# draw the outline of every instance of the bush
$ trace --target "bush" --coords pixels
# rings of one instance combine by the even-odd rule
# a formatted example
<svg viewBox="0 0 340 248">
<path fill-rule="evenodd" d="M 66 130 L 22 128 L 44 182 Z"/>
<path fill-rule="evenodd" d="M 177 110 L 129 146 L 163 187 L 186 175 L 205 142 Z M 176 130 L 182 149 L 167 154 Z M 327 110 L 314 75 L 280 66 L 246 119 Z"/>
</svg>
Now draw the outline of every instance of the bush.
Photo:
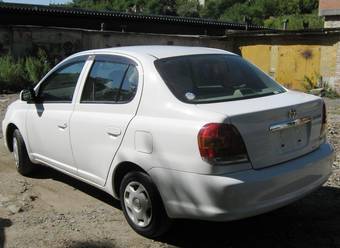
<svg viewBox="0 0 340 248">
<path fill-rule="evenodd" d="M 29 82 L 33 83 L 37 83 L 50 69 L 50 64 L 48 63 L 48 59 L 46 54 L 44 50 L 39 49 L 38 52 L 37 57 L 28 57 L 25 59 L 24 68 L 25 72 L 26 70 L 26 77 Z"/>
<path fill-rule="evenodd" d="M 47 59 L 46 53 L 42 50 L 39 50 L 36 57 L 30 57 L 15 59 L 10 55 L 0 56 L 0 91 L 3 92 L 7 91 L 12 92 L 16 92 L 36 83 L 50 70 L 50 64 Z"/>
<path fill-rule="evenodd" d="M 314 14 L 305 14 L 303 15 L 292 15 L 276 17 L 276 18 L 272 17 L 264 21 L 264 25 L 267 27 L 275 29 L 282 29 L 284 20 L 288 19 L 289 20 L 288 25 L 288 29 L 290 30 L 299 29 L 303 29 L 303 22 L 308 22 L 309 24 L 308 28 L 314 29 L 323 28 L 324 24 L 324 19 Z"/>
<path fill-rule="evenodd" d="M 330 87 L 328 83 L 323 80 L 322 76 L 318 76 L 317 78 L 318 78 L 316 82 L 315 82 L 310 78 L 306 76 L 305 75 L 304 81 L 304 85 L 306 92 L 311 94 L 318 95 L 324 97 L 332 98 L 336 98 L 340 97 L 340 95 L 331 87 Z"/>
<path fill-rule="evenodd" d="M 16 91 L 26 86 L 28 82 L 25 78 L 24 68 L 22 60 L 15 61 L 10 55 L 5 55 L 7 56 L 0 57 L 0 90 L 2 91 L 7 90 L 12 91 Z"/>
</svg>

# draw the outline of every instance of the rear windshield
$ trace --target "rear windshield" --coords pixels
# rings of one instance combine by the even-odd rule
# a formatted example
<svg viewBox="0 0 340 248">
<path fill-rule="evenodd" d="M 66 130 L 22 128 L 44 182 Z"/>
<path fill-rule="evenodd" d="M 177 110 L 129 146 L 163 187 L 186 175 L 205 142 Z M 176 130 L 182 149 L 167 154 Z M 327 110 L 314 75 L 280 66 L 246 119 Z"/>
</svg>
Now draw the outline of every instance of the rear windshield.
<svg viewBox="0 0 340 248">
<path fill-rule="evenodd" d="M 209 54 L 207 55 L 196 55 L 173 57 L 161 59 L 155 61 L 155 66 L 172 93 L 180 100 L 189 103 L 206 103 L 227 101 L 266 96 L 285 92 L 284 88 L 282 87 L 267 75 L 250 63 L 238 56 L 221 54 Z"/>
</svg>

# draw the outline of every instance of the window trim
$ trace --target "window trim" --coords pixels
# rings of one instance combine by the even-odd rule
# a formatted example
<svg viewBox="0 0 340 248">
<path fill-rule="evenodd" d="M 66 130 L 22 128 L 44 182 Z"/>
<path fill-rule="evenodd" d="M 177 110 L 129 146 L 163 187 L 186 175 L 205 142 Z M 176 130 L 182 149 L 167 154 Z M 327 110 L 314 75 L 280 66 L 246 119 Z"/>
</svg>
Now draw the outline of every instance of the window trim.
<svg viewBox="0 0 340 248">
<path fill-rule="evenodd" d="M 138 65 L 135 61 L 129 58 L 118 55 L 111 55 L 107 54 L 107 55 L 100 54 L 98 55 L 94 55 L 94 62 L 97 61 L 106 61 L 118 63 L 122 64 L 133 65 L 137 67 Z"/>
<path fill-rule="evenodd" d="M 46 80 L 47 80 L 57 72 L 68 66 L 81 62 L 85 62 L 81 70 L 79 75 L 73 92 L 72 99 L 71 101 L 64 101 L 66 100 L 60 101 L 44 101 L 41 99 L 37 98 L 37 103 L 42 104 L 50 104 L 48 103 L 55 104 L 64 104 L 66 103 L 71 105 L 75 96 L 77 86 L 81 77 L 81 75 L 84 70 L 87 61 L 89 57 L 89 55 L 80 55 L 82 56 L 75 57 L 63 62 L 59 65 L 50 71 L 42 81 L 40 82 L 36 91 L 36 95 L 38 98 L 42 85 L 46 84 Z"/>
<path fill-rule="evenodd" d="M 79 104 L 126 104 L 133 101 L 134 100 L 136 95 L 137 95 L 137 91 L 140 84 L 139 79 L 140 79 L 140 75 L 138 69 L 137 70 L 138 65 L 135 61 L 129 58 L 123 56 L 117 55 L 109 55 L 111 54 L 105 55 L 100 54 L 98 55 L 93 55 L 93 61 L 88 71 L 85 79 L 80 93 Z M 120 94 L 121 89 L 125 80 L 127 73 L 131 66 L 134 66 L 138 73 L 137 88 L 132 98 L 128 101 L 83 101 L 82 98 L 84 90 L 87 80 L 90 75 L 92 69 L 96 62 L 109 62 L 128 65 L 126 69 L 122 78 L 117 96 L 117 98 Z"/>
</svg>

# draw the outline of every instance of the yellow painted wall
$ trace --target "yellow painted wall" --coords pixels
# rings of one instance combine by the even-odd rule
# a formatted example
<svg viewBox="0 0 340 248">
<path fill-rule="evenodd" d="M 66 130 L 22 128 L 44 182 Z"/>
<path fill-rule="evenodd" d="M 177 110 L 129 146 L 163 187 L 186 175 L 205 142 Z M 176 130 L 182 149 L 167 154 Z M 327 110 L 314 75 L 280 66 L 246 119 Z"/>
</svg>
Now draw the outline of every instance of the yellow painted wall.
<svg viewBox="0 0 340 248">
<path fill-rule="evenodd" d="M 270 56 L 271 46 L 267 45 L 251 45 L 253 46 L 248 46 L 240 47 L 241 52 L 242 56 L 262 69 L 264 72 L 269 73 L 270 69 Z"/>
<path fill-rule="evenodd" d="M 320 74 L 320 46 L 308 45 L 293 45 L 291 46 L 280 46 L 278 49 L 278 64 L 277 71 L 275 77 L 277 81 L 283 84 L 292 89 L 304 90 L 306 89 L 304 85 L 306 82 L 305 77 L 307 77 L 316 83 Z"/>
<path fill-rule="evenodd" d="M 252 45 L 250 46 L 245 46 L 240 48 L 242 56 L 255 64 L 275 78 L 277 81 L 290 88 L 300 90 L 305 90 L 305 76 L 311 79 L 315 83 L 316 83 L 320 74 L 320 62 L 321 46 L 317 45 L 282 45 L 278 46 L 264 45 Z"/>
</svg>

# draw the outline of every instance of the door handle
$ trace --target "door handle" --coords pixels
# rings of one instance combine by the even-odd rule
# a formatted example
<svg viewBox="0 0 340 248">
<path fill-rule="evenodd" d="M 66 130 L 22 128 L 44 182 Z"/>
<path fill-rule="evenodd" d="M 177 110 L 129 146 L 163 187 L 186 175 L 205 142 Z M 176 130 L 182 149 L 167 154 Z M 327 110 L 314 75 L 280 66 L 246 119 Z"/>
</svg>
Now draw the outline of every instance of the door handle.
<svg viewBox="0 0 340 248">
<path fill-rule="evenodd" d="M 63 123 L 65 124 L 57 125 L 58 128 L 63 130 L 67 128 L 67 123 Z"/>
<path fill-rule="evenodd" d="M 120 136 L 121 134 L 122 133 L 120 128 L 116 127 L 111 127 L 107 128 L 106 132 L 109 136 L 116 137 Z"/>
</svg>

